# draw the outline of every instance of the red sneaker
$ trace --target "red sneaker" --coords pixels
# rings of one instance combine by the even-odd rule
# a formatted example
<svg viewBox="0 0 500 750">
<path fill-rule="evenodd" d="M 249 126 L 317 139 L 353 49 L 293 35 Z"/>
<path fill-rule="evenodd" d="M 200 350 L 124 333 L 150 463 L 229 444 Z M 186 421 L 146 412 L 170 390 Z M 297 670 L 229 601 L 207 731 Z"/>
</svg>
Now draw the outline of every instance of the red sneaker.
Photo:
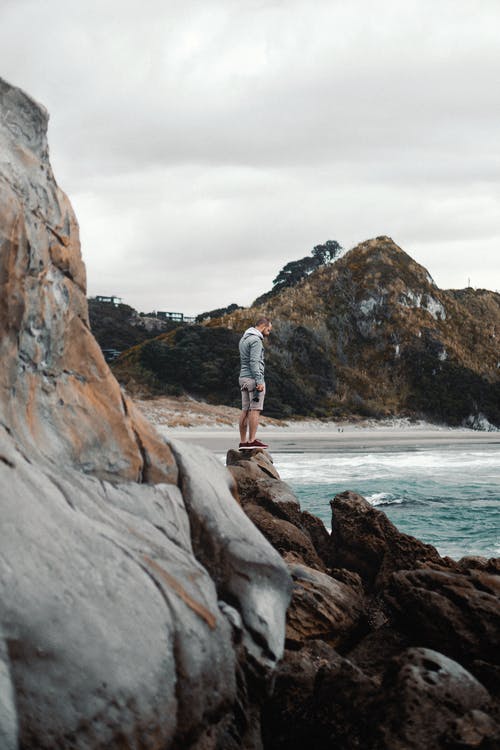
<svg viewBox="0 0 500 750">
<path fill-rule="evenodd" d="M 239 445 L 239 450 L 246 450 L 250 449 L 250 444 L 247 442 L 240 442 Z"/>
<path fill-rule="evenodd" d="M 264 449 L 269 447 L 269 445 L 256 439 L 252 442 L 248 443 L 248 447 L 251 448 L 260 448 Z"/>
</svg>

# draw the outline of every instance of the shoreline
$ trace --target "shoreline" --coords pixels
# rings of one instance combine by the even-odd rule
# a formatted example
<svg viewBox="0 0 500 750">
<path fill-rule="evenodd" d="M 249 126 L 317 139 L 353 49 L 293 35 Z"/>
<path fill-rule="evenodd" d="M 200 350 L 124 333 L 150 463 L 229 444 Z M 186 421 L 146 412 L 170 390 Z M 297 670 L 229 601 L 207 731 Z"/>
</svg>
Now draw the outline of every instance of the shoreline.
<svg viewBox="0 0 500 750">
<path fill-rule="evenodd" d="M 348 421 L 326 422 L 314 419 L 283 421 L 262 415 L 258 433 L 258 438 L 269 444 L 269 451 L 273 453 L 296 452 L 321 453 L 409 450 L 418 450 L 440 447 L 500 448 L 500 430 L 488 432 L 464 427 L 453 427 L 421 421 L 414 422 L 406 418 L 388 418 L 380 421 L 368 419 Z M 238 449 L 239 437 L 238 422 L 241 410 L 232 407 L 212 405 L 186 397 L 162 397 L 154 399 L 134 399 L 136 406 L 161 435 L 200 445 L 218 453 L 232 449 Z"/>
<path fill-rule="evenodd" d="M 432 428 L 428 426 L 400 427 L 369 426 L 365 427 L 350 425 L 334 429 L 324 429 L 324 425 L 318 428 L 312 425 L 305 429 L 285 427 L 259 428 L 258 438 L 269 443 L 269 453 L 303 453 L 368 452 L 391 450 L 420 450 L 428 448 L 469 448 L 474 449 L 485 447 L 500 449 L 500 432 L 480 432 L 463 428 Z M 169 427 L 162 425 L 154 425 L 159 433 L 174 439 L 197 444 L 216 453 L 238 448 L 238 432 L 236 428 L 230 429 L 214 428 L 208 425 L 204 428 Z"/>
</svg>

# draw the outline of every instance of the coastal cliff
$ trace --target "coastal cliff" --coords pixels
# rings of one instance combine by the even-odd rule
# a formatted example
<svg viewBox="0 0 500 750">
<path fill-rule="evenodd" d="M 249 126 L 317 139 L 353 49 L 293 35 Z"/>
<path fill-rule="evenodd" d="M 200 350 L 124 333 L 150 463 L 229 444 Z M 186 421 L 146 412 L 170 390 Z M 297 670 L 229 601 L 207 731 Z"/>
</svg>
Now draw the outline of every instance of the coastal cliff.
<svg viewBox="0 0 500 750">
<path fill-rule="evenodd" d="M 56 184 L 48 158 L 46 110 L 23 92 L 0 79 L 0 422 L 0 481 L 2 502 L 0 532 L 0 747 L 4 750 L 151 748 L 261 748 L 259 706 L 276 663 L 283 653 L 285 616 L 292 581 L 283 561 L 234 501 L 234 482 L 210 453 L 160 438 L 122 393 L 90 331 L 77 222 L 68 199 Z"/>
</svg>

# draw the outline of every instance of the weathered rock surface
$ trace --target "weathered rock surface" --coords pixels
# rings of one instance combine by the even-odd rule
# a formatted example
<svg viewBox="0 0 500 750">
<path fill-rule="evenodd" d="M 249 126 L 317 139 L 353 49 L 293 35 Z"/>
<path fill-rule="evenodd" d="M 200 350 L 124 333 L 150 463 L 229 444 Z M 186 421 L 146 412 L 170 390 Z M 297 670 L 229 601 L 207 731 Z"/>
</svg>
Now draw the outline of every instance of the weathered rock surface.
<svg viewBox="0 0 500 750">
<path fill-rule="evenodd" d="M 299 502 L 288 485 L 281 480 L 268 452 L 260 450 L 242 452 L 231 450 L 227 452 L 226 463 L 231 475 L 236 482 L 239 500 L 246 513 L 263 534 L 280 553 L 293 552 L 300 555 L 305 564 L 324 571 L 325 565 L 320 554 L 328 548 L 329 536 L 322 522 L 310 514 L 301 510 Z"/>
<path fill-rule="evenodd" d="M 85 271 L 80 252 L 77 222 L 67 198 L 57 186 L 49 164 L 46 136 L 47 112 L 22 92 L 0 79 L 0 483 L 0 745 L 3 750 L 109 750 L 131 748 L 260 748 L 259 706 L 268 677 L 283 651 L 285 614 L 292 584 L 285 563 L 245 516 L 231 494 L 233 483 L 227 472 L 205 451 L 166 443 L 140 415 L 115 382 L 89 330 L 85 293 Z"/>
<path fill-rule="evenodd" d="M 320 570 L 324 567 L 309 536 L 286 519 L 277 517 L 259 505 L 250 502 L 243 506 L 247 515 L 271 544 L 282 554 L 289 552 L 295 552 L 305 564 Z"/>
<path fill-rule="evenodd" d="M 289 647 L 319 639 L 334 647 L 342 646 L 351 641 L 358 635 L 357 631 L 364 612 L 364 597 L 361 588 L 356 589 L 326 574 L 284 557 L 289 563 L 289 568 L 294 584 L 291 601 L 287 615 L 286 639 Z"/>
<path fill-rule="evenodd" d="M 371 506 L 368 501 L 352 492 L 347 491 L 338 495 L 331 501 L 332 515 L 332 528 L 330 552 L 330 563 L 337 567 L 344 567 L 355 571 L 360 574 L 368 588 L 380 588 L 386 584 L 389 576 L 392 572 L 415 567 L 436 566 L 446 566 L 447 561 L 440 557 L 435 548 L 399 531 L 385 515 Z"/>
<path fill-rule="evenodd" d="M 324 750 L 329 748 L 375 750 L 437 750 L 448 748 L 482 748 L 489 750 L 497 749 L 500 738 L 499 727 L 492 715 L 491 697 L 482 685 L 456 662 L 428 649 L 413 648 L 404 650 L 388 663 L 382 680 L 369 676 L 349 659 L 341 656 L 321 641 L 314 641 L 297 651 L 287 651 L 277 671 L 275 690 L 263 710 L 263 732 L 265 748 L 300 750 L 307 747 Z"/>
<path fill-rule="evenodd" d="M 439 653 L 424 648 L 413 648 L 405 651 L 391 663 L 385 675 L 382 687 L 385 693 L 384 702 L 379 719 L 379 746 L 391 750 L 398 750 L 403 747 L 412 750 L 423 748 L 434 750 L 444 747 L 493 747 L 491 743 L 500 739 L 500 735 L 493 719 L 486 713 L 491 707 L 491 699 L 486 689 L 469 673 L 458 664 Z"/>
<path fill-rule="evenodd" d="M 391 605 L 399 627 L 421 643 L 432 648 L 436 648 L 470 666 L 477 660 L 482 663 L 498 664 L 500 652 L 500 576 L 472 569 L 464 573 L 421 569 L 396 572 L 390 580 L 384 596 Z"/>
<path fill-rule="evenodd" d="M 287 650 L 277 672 L 274 692 L 263 709 L 263 727 L 264 747 L 276 750 L 302 750 L 309 747 L 318 750 L 325 750 L 333 748 L 373 748 L 374 727 L 376 718 L 372 707 L 376 701 L 379 688 L 377 681 L 367 676 L 355 665 L 321 641 L 312 641 L 298 651 Z"/>
<path fill-rule="evenodd" d="M 274 666 L 283 654 L 285 614 L 290 597 L 290 579 L 279 555 L 272 547 L 266 546 L 266 554 L 262 554 L 263 537 L 256 528 L 240 510 L 233 512 L 234 502 L 228 508 L 229 478 L 224 474 L 228 488 L 225 495 L 220 489 L 221 466 L 217 458 L 206 450 L 201 462 L 202 449 L 178 442 L 172 444 L 180 472 L 180 484 L 191 521 L 191 533 L 193 546 L 198 558 L 207 569 L 216 583 L 220 598 L 229 603 L 235 603 L 245 626 L 245 643 L 249 652 L 254 654 L 262 663 L 269 659 L 269 666 Z"/>
<path fill-rule="evenodd" d="M 398 531 L 383 513 L 373 508 L 364 498 L 346 491 L 332 501 L 332 535 L 328 534 L 319 520 L 304 513 L 290 497 L 290 488 L 264 474 L 251 454 L 240 461 L 233 451 L 229 457 L 243 508 L 286 559 L 295 585 L 287 616 L 285 655 L 277 671 L 274 693 L 263 706 L 262 723 L 265 748 L 293 750 L 308 747 L 347 750 L 446 750 L 462 748 L 489 750 L 500 747 L 500 672 L 499 659 L 500 577 L 496 560 L 464 559 L 458 562 L 441 558 L 434 548 Z M 312 556 L 314 565 L 303 564 L 307 556 Z M 278 495 L 283 488 L 283 503 Z"/>
<path fill-rule="evenodd" d="M 77 222 L 68 199 L 55 182 L 48 159 L 46 134 L 48 114 L 23 92 L 0 80 L 0 288 L 0 353 L 2 364 L 0 375 L 0 420 L 17 440 L 32 453 L 63 465 L 71 465 L 105 479 L 160 482 L 176 482 L 176 467 L 171 454 L 151 427 L 122 393 L 90 331 L 85 292 L 85 268 L 81 257 Z"/>
</svg>

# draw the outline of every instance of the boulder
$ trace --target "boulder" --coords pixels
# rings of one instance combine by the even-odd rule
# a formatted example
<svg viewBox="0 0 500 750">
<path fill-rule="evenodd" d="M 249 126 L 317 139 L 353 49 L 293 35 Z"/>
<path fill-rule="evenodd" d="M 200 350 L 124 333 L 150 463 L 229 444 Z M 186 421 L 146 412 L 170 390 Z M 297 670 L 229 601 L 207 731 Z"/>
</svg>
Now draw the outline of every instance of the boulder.
<svg viewBox="0 0 500 750">
<path fill-rule="evenodd" d="M 276 550 L 282 554 L 293 552 L 297 554 L 305 564 L 322 571 L 324 566 L 316 551 L 310 536 L 291 522 L 281 517 L 277 517 L 260 505 L 253 502 L 245 502 L 243 506 L 245 513 Z"/>
<path fill-rule="evenodd" d="M 214 454 L 178 441 L 169 441 L 178 463 L 182 493 L 190 519 L 191 537 L 196 556 L 210 573 L 222 600 L 235 604 L 242 618 L 247 649 L 262 664 L 273 667 L 282 656 L 284 639 L 285 615 L 291 592 L 290 578 L 278 553 L 270 545 L 266 545 L 266 553 L 262 554 L 263 537 L 238 506 L 236 512 L 229 490 L 230 482 Z M 225 478 L 226 490 L 221 489 L 221 476 Z"/>
<path fill-rule="evenodd" d="M 78 226 L 69 201 L 56 184 L 48 161 L 47 112 L 27 95 L 0 79 L 0 470 L 1 506 L 0 541 L 0 746 L 8 750 L 116 750 L 124 748 L 260 748 L 259 708 L 263 692 L 283 651 L 285 616 L 292 583 L 285 563 L 251 523 L 234 499 L 235 483 L 213 457 L 202 450 L 165 442 L 139 414 L 112 376 L 88 327 L 84 266 L 80 254 Z"/>
<path fill-rule="evenodd" d="M 372 709 L 378 694 L 379 685 L 348 660 L 322 641 L 312 641 L 297 651 L 288 650 L 278 668 L 275 681 L 275 689 L 263 708 L 262 721 L 264 746 L 277 750 L 302 750 L 308 747 L 318 750 L 330 750 L 334 748 L 371 750 L 376 713 Z"/>
<path fill-rule="evenodd" d="M 495 747 L 492 743 L 500 740 L 499 726 L 490 714 L 491 700 L 487 691 L 473 676 L 457 663 L 437 652 L 422 648 L 411 648 L 402 653 L 392 661 L 387 670 L 382 687 L 384 697 L 375 734 L 378 738 L 377 747 L 393 750 L 404 748 L 408 750 L 444 750 L 451 747 L 460 748 Z"/>
<path fill-rule="evenodd" d="M 435 548 L 399 531 L 384 513 L 374 508 L 362 497 L 349 490 L 338 495 L 331 501 L 332 515 L 332 530 L 330 542 L 330 564 L 335 567 L 342 567 L 359 573 L 368 589 L 379 589 L 385 585 L 393 571 L 430 566 L 445 567 L 451 563 L 446 559 L 441 558 Z"/>
<path fill-rule="evenodd" d="M 261 451 L 251 451 L 241 452 L 230 450 L 227 455 L 226 462 L 230 473 L 237 485 L 238 497 L 245 512 L 280 553 L 294 552 L 302 557 L 304 563 L 320 570 L 325 570 L 330 550 L 329 535 L 321 520 L 309 513 L 301 510 L 299 501 L 289 486 L 281 480 L 268 453 Z M 272 472 L 263 470 L 272 465 Z"/>
<path fill-rule="evenodd" d="M 257 450 L 245 451 L 229 450 L 226 457 L 226 462 L 227 466 L 237 466 L 243 468 L 254 476 L 260 478 L 264 475 L 279 479 L 279 474 L 274 466 L 271 454 L 264 450 L 256 449 Z"/>
<path fill-rule="evenodd" d="M 293 556 L 285 555 L 294 584 L 291 602 L 287 613 L 286 632 L 286 641 L 289 647 L 296 647 L 312 640 L 321 640 L 335 648 L 345 646 L 358 637 L 364 611 L 364 596 L 360 582 L 356 589 L 319 571 L 297 562 Z"/>
<path fill-rule="evenodd" d="M 20 745 L 24 748 L 121 748 L 125 738 L 137 737 L 143 748 L 152 742 L 169 746 L 176 736 L 199 732 L 209 714 L 231 701 L 235 693 L 235 655 L 231 649 L 232 627 L 217 605 L 219 596 L 213 581 L 194 557 L 189 536 L 189 522 L 179 490 L 171 484 L 162 487 L 133 485 L 125 489 L 67 470 L 44 470 L 12 449 L 4 435 L 0 451 L 12 465 L 0 464 L 2 495 L 2 555 L 6 563 L 2 570 L 1 593 L 2 601 L 1 636 L 6 648 L 8 672 L 15 700 Z"/>
<path fill-rule="evenodd" d="M 298 650 L 287 651 L 277 671 L 274 692 L 263 709 L 263 744 L 276 750 L 301 750 L 305 747 L 313 747 L 317 750 L 329 750 L 333 747 L 345 750 L 446 750 L 462 748 L 492 750 L 498 747 L 499 727 L 494 715 L 494 707 L 487 690 L 459 664 L 431 649 L 417 648 L 401 649 L 385 666 L 382 675 L 370 676 L 348 657 L 344 657 L 321 641 L 312 641 Z"/>
<path fill-rule="evenodd" d="M 476 660 L 498 665 L 498 655 L 500 651 L 500 576 L 472 569 L 465 573 L 443 570 L 421 570 L 398 571 L 392 575 L 384 596 L 391 608 L 399 628 L 410 635 L 414 641 L 442 652 L 470 666 Z"/>
</svg>

